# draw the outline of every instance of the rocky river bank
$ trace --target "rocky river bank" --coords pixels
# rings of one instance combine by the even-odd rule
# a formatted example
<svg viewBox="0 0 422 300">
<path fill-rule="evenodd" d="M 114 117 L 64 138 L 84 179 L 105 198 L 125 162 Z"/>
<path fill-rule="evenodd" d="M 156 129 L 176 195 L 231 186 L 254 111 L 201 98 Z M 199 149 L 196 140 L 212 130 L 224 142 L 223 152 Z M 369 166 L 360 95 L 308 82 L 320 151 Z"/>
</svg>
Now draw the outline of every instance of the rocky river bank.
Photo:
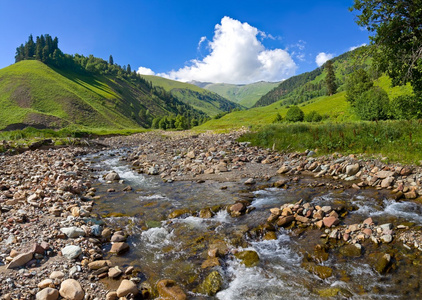
<svg viewBox="0 0 422 300">
<path fill-rule="evenodd" d="M 92 211 L 100 196 L 96 188 L 98 182 L 89 163 L 80 157 L 102 149 L 69 147 L 60 149 L 26 151 L 14 156 L 0 156 L 0 202 L 2 227 L 0 233 L 0 293 L 3 299 L 91 299 L 146 298 L 159 296 L 163 299 L 181 299 L 193 297 L 188 288 L 168 278 L 161 278 L 155 282 L 146 281 L 138 267 L 119 265 L 110 254 L 124 256 L 131 246 L 126 231 L 110 225 Z M 210 218 L 223 209 L 233 218 L 245 217 L 254 210 L 250 205 L 255 196 L 251 192 L 271 187 L 283 189 L 303 183 L 310 187 L 339 191 L 347 189 L 366 189 L 385 190 L 397 201 L 418 201 L 422 191 L 422 169 L 412 166 L 386 165 L 379 161 L 337 154 L 319 157 L 312 150 L 301 153 L 279 153 L 271 150 L 252 147 L 246 142 L 236 142 L 242 131 L 227 134 L 161 133 L 144 133 L 126 137 L 112 137 L 98 141 L 112 149 L 130 148 L 121 158 L 138 173 L 159 177 L 168 184 L 181 181 L 205 182 L 214 181 L 222 183 L 233 182 L 242 187 L 241 198 L 224 207 L 204 207 L 197 210 L 182 207 L 168 215 L 168 220 L 189 216 Z M 239 245 L 251 240 L 274 240 L 283 228 L 305 236 L 311 231 L 317 233 L 319 242 L 314 250 L 304 256 L 302 268 L 322 279 L 333 276 L 333 269 L 322 264 L 335 252 L 345 257 L 358 257 L 368 253 L 368 260 L 378 273 L 383 274 L 394 268 L 400 255 L 385 246 L 399 244 L 416 253 L 412 261 L 417 263 L 422 246 L 422 238 L 419 227 L 412 224 L 377 224 L 370 218 L 351 224 L 345 224 L 344 219 L 353 208 L 347 205 L 320 206 L 297 199 L 296 202 L 270 208 L 267 221 L 254 228 L 245 228 Z M 203 269 L 210 270 L 194 288 L 197 295 L 215 295 L 223 286 L 223 280 L 217 269 L 226 260 L 235 257 L 248 266 L 254 266 L 259 258 L 253 251 L 239 251 L 219 242 L 210 245 L 203 260 Z M 118 172 L 107 172 L 103 182 L 108 194 L 116 192 L 116 188 L 107 188 L 120 180 Z M 348 297 L 347 293 L 338 288 L 319 292 L 319 297 L 334 296 Z M 123 182 L 116 187 L 129 192 L 131 187 Z M 113 288 L 107 283 L 106 278 L 114 281 Z"/>
</svg>

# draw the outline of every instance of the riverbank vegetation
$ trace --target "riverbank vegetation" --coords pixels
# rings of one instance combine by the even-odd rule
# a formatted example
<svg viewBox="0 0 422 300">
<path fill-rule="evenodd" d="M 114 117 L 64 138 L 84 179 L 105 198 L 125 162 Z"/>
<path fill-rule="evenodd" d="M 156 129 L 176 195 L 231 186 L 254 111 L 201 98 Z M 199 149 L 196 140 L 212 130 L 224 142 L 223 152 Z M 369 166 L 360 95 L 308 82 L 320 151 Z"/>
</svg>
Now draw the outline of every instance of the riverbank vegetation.
<svg viewBox="0 0 422 300">
<path fill-rule="evenodd" d="M 398 161 L 405 163 L 419 164 L 422 159 L 422 121 L 418 120 L 391 121 L 386 121 L 370 122 L 366 121 L 356 122 L 334 123 L 296 123 L 290 124 L 286 123 L 269 125 L 247 134 L 241 137 L 241 141 L 249 141 L 253 145 L 287 152 L 292 151 L 304 152 L 306 150 L 315 150 L 319 155 L 336 152 L 339 152 L 345 155 L 350 154 L 364 154 L 368 156 L 380 155 L 383 160 Z"/>
</svg>

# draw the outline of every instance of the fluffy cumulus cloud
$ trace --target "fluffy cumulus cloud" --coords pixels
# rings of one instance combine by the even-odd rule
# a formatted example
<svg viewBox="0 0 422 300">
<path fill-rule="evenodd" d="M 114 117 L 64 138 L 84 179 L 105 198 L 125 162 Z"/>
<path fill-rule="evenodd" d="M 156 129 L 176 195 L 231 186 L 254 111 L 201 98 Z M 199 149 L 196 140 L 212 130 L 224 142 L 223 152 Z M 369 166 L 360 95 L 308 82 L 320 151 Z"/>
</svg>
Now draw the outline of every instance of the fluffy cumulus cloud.
<svg viewBox="0 0 422 300">
<path fill-rule="evenodd" d="M 334 55 L 330 53 L 320 52 L 316 57 L 315 61 L 319 67 L 321 66 L 327 61 L 333 58 L 334 56 Z"/>
<path fill-rule="evenodd" d="M 139 67 L 137 73 L 143 75 L 155 75 L 155 73 L 152 69 L 144 67 Z"/>
<path fill-rule="evenodd" d="M 294 75 L 297 67 L 291 56 L 286 50 L 280 49 L 267 49 L 261 42 L 260 38 L 273 38 L 247 23 L 243 23 L 229 17 L 223 17 L 220 24 L 216 24 L 213 40 L 208 42 L 209 54 L 202 59 L 194 59 L 186 66 L 177 70 L 173 70 L 167 73 L 161 73 L 157 75 L 180 81 L 189 81 L 194 80 L 208 82 L 219 82 L 240 84 L 261 81 L 280 81 Z M 206 37 L 201 37 L 198 46 L 206 41 Z"/>
</svg>

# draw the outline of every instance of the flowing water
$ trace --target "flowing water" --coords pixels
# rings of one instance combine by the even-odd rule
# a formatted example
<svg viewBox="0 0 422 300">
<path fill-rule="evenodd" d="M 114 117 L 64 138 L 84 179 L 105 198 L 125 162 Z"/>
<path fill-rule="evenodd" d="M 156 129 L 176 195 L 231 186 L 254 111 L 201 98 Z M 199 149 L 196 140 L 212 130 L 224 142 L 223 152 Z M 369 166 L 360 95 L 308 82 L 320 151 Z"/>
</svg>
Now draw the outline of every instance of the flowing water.
<svg viewBox="0 0 422 300">
<path fill-rule="evenodd" d="M 259 256 L 259 265 L 252 267 L 246 267 L 230 253 L 222 265 L 216 268 L 224 278 L 223 288 L 213 298 L 189 292 L 189 298 L 196 299 L 316 299 L 325 294 L 321 291 L 340 291 L 335 298 L 370 299 L 422 299 L 422 280 L 418 279 L 422 270 L 420 254 L 417 250 L 405 248 L 399 241 L 387 250 L 395 253 L 394 268 L 386 275 L 380 275 L 369 265 L 365 257 L 353 258 L 340 257 L 333 249 L 329 259 L 320 263 L 333 269 L 333 276 L 324 280 L 300 267 L 305 258 L 314 252 L 315 246 L 323 243 L 320 230 L 308 229 L 278 230 L 276 240 L 263 241 L 247 233 L 265 222 L 269 215 L 269 209 L 287 203 L 293 203 L 301 199 L 319 206 L 342 204 L 353 206 L 354 210 L 343 221 L 344 225 L 358 223 L 371 216 L 377 224 L 390 223 L 398 225 L 404 222 L 416 226 L 422 225 L 422 206 L 411 202 L 396 202 L 390 199 L 388 193 L 374 190 L 331 190 L 322 187 L 318 188 L 308 186 L 316 179 L 304 179 L 286 189 L 267 188 L 253 192 L 254 198 L 251 204 L 255 209 L 248 214 L 234 219 L 222 208 L 242 198 L 246 186 L 235 182 L 183 182 L 163 183 L 159 177 L 139 174 L 119 158 L 129 150 L 123 148 L 119 151 L 108 151 L 85 157 L 97 171 L 100 183 L 97 194 L 103 196 L 96 202 L 95 213 L 108 216 L 105 221 L 111 226 L 124 229 L 130 236 L 128 241 L 131 246 L 129 253 L 112 259 L 120 266 L 133 265 L 139 268 L 143 278 L 152 284 L 163 278 L 173 279 L 191 292 L 210 271 L 201 268 L 201 264 L 206 260 L 208 247 L 212 244 L 227 244 L 231 253 L 243 250 L 255 250 Z M 187 213 L 178 218 L 168 219 L 167 215 L 176 209 L 187 209 L 195 213 L 206 207 L 212 208 L 216 213 L 211 219 L 198 218 Z M 104 184 L 100 176 L 112 170 L 118 172 L 125 184 Z M 382 245 L 376 250 L 368 246 L 367 251 L 387 251 L 386 246 Z M 132 185 L 133 191 L 122 192 L 125 185 Z M 107 188 L 114 188 L 117 192 L 107 193 Z"/>
</svg>

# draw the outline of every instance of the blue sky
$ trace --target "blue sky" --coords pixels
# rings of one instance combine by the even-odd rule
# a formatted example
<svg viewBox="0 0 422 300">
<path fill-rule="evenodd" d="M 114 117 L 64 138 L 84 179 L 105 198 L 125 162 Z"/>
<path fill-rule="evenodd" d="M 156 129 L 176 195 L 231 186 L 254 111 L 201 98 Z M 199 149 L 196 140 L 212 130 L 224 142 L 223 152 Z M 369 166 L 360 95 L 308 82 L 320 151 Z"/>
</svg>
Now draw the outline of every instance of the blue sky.
<svg viewBox="0 0 422 300">
<path fill-rule="evenodd" d="M 165 1 L 161 0 L 115 1 L 102 0 L 66 1 L 0 0 L 0 31 L 2 38 L 0 46 L 0 69 L 13 63 L 16 47 L 25 42 L 31 33 L 35 36 L 48 33 L 59 38 L 59 47 L 64 53 L 74 54 L 93 55 L 107 60 L 111 53 L 115 62 L 121 65 L 131 64 L 132 69 L 145 73 L 154 74 L 184 81 L 194 80 L 220 82 L 245 83 L 263 80 L 276 81 L 314 69 L 328 58 L 342 54 L 353 47 L 368 43 L 368 32 L 358 27 L 354 21 L 356 15 L 348 11 L 354 0 L 327 0 L 323 1 L 261 0 L 223 1 L 193 0 Z"/>
</svg>

